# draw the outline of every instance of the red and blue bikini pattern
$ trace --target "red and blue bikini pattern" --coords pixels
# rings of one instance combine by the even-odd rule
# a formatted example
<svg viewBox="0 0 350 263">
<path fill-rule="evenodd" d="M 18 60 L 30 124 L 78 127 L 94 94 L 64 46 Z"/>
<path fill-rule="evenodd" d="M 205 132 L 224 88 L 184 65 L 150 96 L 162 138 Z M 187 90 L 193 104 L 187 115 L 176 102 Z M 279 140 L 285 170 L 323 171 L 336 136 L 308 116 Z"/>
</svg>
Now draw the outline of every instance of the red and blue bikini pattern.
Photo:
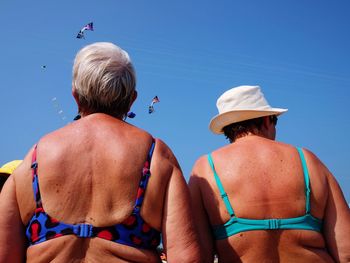
<svg viewBox="0 0 350 263">
<path fill-rule="evenodd" d="M 154 138 L 143 169 L 141 178 L 133 211 L 131 215 L 122 223 L 107 227 L 98 227 L 88 224 L 66 224 L 51 217 L 45 212 L 42 205 L 38 179 L 38 164 L 36 160 L 36 146 L 32 157 L 32 183 L 36 204 L 35 212 L 27 226 L 26 233 L 30 246 L 55 238 L 66 235 L 75 235 L 84 238 L 90 238 L 97 237 L 109 240 L 118 243 L 134 247 L 148 249 L 154 249 L 160 244 L 160 232 L 147 224 L 140 215 L 140 211 L 144 198 L 145 193 L 150 175 L 150 164 L 155 144 Z"/>
</svg>

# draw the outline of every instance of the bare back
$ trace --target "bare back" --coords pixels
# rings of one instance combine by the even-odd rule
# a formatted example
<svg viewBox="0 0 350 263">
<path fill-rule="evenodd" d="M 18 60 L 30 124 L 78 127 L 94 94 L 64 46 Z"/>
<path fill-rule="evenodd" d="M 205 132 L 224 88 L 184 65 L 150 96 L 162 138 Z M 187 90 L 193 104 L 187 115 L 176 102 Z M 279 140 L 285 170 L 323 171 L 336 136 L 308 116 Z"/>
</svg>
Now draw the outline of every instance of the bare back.
<svg viewBox="0 0 350 263">
<path fill-rule="evenodd" d="M 133 126 L 104 114 L 93 114 L 82 119 L 46 136 L 38 142 L 37 151 L 38 175 L 43 207 L 46 213 L 60 221 L 69 224 L 86 223 L 95 226 L 110 226 L 123 222 L 131 213 L 134 207 L 138 188 L 143 168 L 152 143 L 152 137 L 147 133 Z M 73 235 L 66 235 L 31 246 L 26 251 L 27 262 L 161 262 L 155 250 L 138 249 L 99 238 L 80 238 Z M 151 176 L 149 180 L 141 210 L 141 216 L 151 227 L 161 232 L 167 227 L 171 229 L 171 225 L 166 220 L 166 216 L 169 211 L 167 197 L 171 191 L 171 180 L 179 181 L 176 187 L 181 199 L 186 197 L 186 186 L 175 158 L 165 144 L 157 139 L 151 165 Z M 21 220 L 24 226 L 28 223 L 35 209 L 30 166 L 31 156 L 30 152 L 14 178 L 16 186 L 17 198 Z M 183 214 L 184 218 L 189 219 L 189 208 L 184 207 Z M 187 226 L 192 227 L 190 219 Z M 193 229 L 187 229 L 190 234 Z"/>
<path fill-rule="evenodd" d="M 305 185 L 301 160 L 296 148 L 289 145 L 280 143 L 257 136 L 247 136 L 230 145 L 222 148 L 212 153 L 215 168 L 237 217 L 251 219 L 282 218 L 291 218 L 305 215 Z M 241 232 L 222 240 L 216 240 L 214 245 L 219 256 L 219 262 L 258 262 L 285 262 L 334 262 L 326 248 L 326 243 L 323 233 L 307 230 L 256 230 Z M 223 224 L 227 222 L 230 218 L 219 192 L 213 173 L 205 156 L 198 160 L 193 170 L 190 182 L 190 186 L 193 200 L 199 193 L 203 201 L 203 208 L 208 216 L 208 226 L 201 222 L 202 229 Z M 329 189 L 327 178 L 328 170 L 308 151 L 304 151 L 310 176 L 311 192 L 311 214 L 318 219 L 325 219 L 325 212 Z M 197 210 L 197 216 L 205 216 L 202 211 Z M 213 239 L 210 233 L 206 233 L 208 239 Z"/>
</svg>

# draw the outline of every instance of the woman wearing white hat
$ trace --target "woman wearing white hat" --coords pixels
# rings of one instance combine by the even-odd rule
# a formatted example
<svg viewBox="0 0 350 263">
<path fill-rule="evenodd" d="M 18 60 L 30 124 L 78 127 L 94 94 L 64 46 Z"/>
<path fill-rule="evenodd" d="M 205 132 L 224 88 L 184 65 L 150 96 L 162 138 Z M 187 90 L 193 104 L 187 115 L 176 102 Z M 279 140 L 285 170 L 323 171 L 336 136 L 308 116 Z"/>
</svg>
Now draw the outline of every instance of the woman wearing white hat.
<svg viewBox="0 0 350 263">
<path fill-rule="evenodd" d="M 341 190 L 334 177 L 320 160 L 310 151 L 275 141 L 277 117 L 288 109 L 273 108 L 267 102 L 259 86 L 241 86 L 226 91 L 217 101 L 219 114 L 210 121 L 210 130 L 216 134 L 224 134 L 232 143 L 198 159 L 193 168 L 189 184 L 194 207 L 195 218 L 201 238 L 205 258 L 211 263 L 215 252 L 220 262 L 342 262 L 350 262 L 350 212 Z"/>
</svg>

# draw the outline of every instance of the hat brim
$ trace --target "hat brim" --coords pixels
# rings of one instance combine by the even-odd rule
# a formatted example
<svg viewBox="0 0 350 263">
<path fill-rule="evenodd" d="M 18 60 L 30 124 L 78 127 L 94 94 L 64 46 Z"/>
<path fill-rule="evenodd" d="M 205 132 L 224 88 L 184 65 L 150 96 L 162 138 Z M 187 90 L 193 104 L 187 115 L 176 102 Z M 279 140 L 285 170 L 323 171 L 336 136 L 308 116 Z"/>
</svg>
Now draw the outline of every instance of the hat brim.
<svg viewBox="0 0 350 263">
<path fill-rule="evenodd" d="M 268 110 L 238 110 L 230 111 L 223 113 L 217 115 L 211 119 L 209 126 L 209 128 L 213 133 L 218 134 L 222 134 L 223 132 L 223 128 L 228 125 L 239 122 L 247 120 L 266 116 L 275 115 L 279 115 L 287 111 L 288 109 L 275 108 L 271 108 Z"/>
</svg>

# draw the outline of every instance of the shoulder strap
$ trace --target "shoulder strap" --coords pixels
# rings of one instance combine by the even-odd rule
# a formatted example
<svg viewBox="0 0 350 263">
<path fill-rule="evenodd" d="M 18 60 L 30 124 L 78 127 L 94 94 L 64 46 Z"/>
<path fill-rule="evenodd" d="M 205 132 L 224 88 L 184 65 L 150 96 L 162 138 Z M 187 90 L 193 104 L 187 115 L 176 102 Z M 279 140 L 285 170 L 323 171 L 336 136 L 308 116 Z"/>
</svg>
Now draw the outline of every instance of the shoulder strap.
<svg viewBox="0 0 350 263">
<path fill-rule="evenodd" d="M 152 138 L 152 144 L 149 151 L 148 156 L 147 162 L 148 161 L 149 163 L 149 167 L 150 165 L 153 154 L 155 146 L 155 140 L 156 139 Z"/>
<path fill-rule="evenodd" d="M 139 212 L 143 202 L 146 189 L 148 184 L 149 178 L 151 174 L 150 171 L 150 167 L 151 161 L 153 154 L 155 146 L 155 140 L 156 139 L 152 138 L 152 143 L 149 151 L 147 157 L 147 159 L 142 170 L 142 174 L 137 193 L 134 209 L 135 212 Z"/>
<path fill-rule="evenodd" d="M 218 175 L 216 172 L 212 158 L 211 154 L 208 154 L 207 157 L 212 170 L 213 171 L 215 180 L 220 192 L 221 197 L 223 200 L 227 210 L 231 217 L 235 216 L 234 211 L 230 203 L 226 192 L 225 191 Z"/>
<path fill-rule="evenodd" d="M 42 208 L 42 204 L 40 191 L 39 186 L 37 170 L 38 168 L 37 157 L 37 145 L 35 145 L 32 155 L 32 162 L 31 166 L 32 170 L 32 185 L 34 194 L 34 198 L 36 203 L 36 207 L 38 208 Z"/>
<path fill-rule="evenodd" d="M 306 204 L 306 214 L 309 214 L 310 212 L 310 190 L 309 175 L 307 166 L 303 151 L 302 150 L 301 148 L 297 147 L 298 152 L 302 163 L 304 178 L 305 186 Z"/>
</svg>

